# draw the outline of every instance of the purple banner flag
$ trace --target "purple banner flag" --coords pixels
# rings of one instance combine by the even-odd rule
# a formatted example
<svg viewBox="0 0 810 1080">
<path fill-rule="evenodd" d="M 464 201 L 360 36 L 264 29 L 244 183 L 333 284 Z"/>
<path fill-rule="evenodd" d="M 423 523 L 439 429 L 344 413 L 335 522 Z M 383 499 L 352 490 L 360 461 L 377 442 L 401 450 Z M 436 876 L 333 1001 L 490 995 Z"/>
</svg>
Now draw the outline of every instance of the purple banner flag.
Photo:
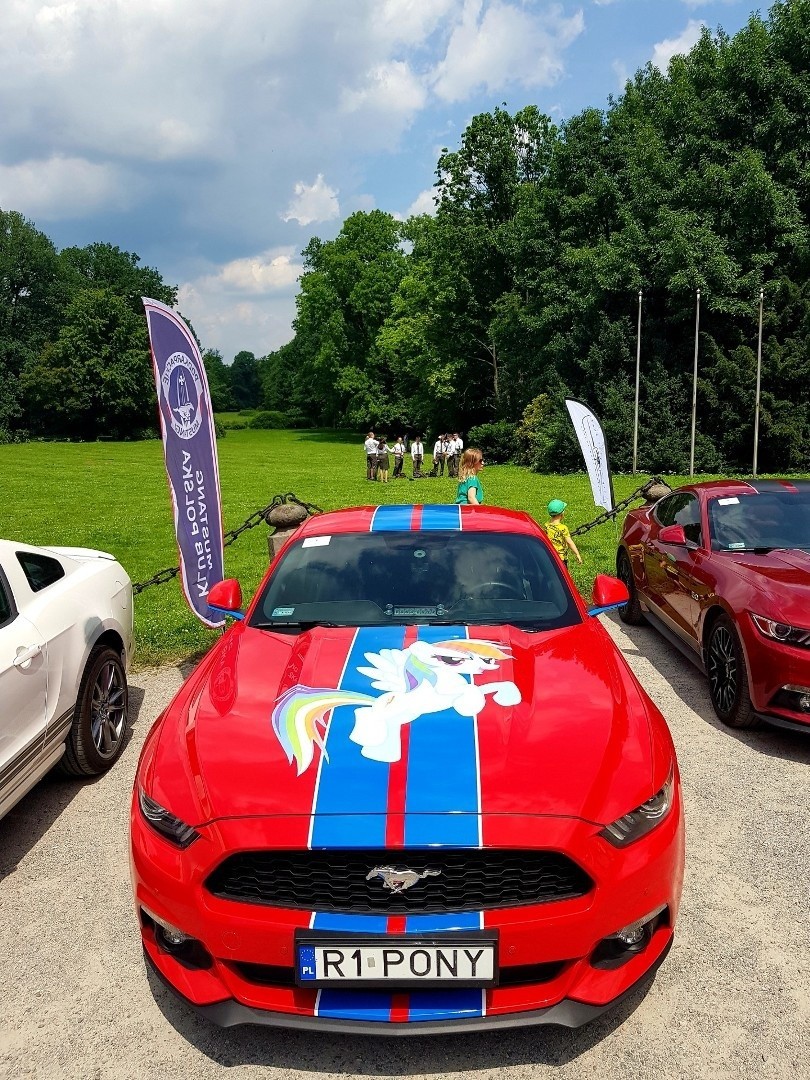
<svg viewBox="0 0 810 1080">
<path fill-rule="evenodd" d="M 183 592 L 191 609 L 204 624 L 212 628 L 224 625 L 224 616 L 208 607 L 207 597 L 211 587 L 224 578 L 223 533 L 217 453 L 213 417 L 207 379 L 199 349 L 189 328 L 172 309 L 157 301 L 144 297 L 159 408 L 165 461 L 173 507 Z"/>
</svg>

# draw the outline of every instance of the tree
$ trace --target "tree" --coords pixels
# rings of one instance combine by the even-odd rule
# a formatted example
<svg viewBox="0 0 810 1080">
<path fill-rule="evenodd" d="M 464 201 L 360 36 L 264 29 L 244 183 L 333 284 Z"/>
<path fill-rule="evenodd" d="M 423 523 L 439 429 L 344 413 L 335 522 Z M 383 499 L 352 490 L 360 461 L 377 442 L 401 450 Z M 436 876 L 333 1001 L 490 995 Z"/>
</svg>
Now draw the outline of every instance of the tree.
<svg viewBox="0 0 810 1080">
<path fill-rule="evenodd" d="M 249 409 L 256 408 L 261 402 L 261 388 L 258 363 L 255 355 L 251 352 L 242 350 L 236 355 L 230 368 L 230 384 L 232 395 L 238 409 Z"/>
<path fill-rule="evenodd" d="M 235 410 L 237 406 L 231 388 L 231 371 L 224 363 L 221 353 L 217 350 L 206 350 L 202 355 L 211 397 L 212 407 L 215 413 Z"/>
</svg>

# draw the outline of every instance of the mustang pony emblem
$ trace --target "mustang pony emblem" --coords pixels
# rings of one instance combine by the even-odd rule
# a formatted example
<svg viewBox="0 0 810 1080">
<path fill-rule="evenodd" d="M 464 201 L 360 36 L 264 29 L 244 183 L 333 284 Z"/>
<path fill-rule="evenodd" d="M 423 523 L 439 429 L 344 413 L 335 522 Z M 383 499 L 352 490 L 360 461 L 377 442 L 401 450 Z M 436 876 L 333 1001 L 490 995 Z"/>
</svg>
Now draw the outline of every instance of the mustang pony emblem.
<svg viewBox="0 0 810 1080">
<path fill-rule="evenodd" d="M 424 878 L 440 876 L 441 870 L 429 869 L 419 872 L 408 869 L 401 870 L 388 866 L 374 868 L 366 875 L 366 880 L 370 881 L 378 878 L 382 880 L 384 887 L 395 893 L 403 892 Z"/>
<path fill-rule="evenodd" d="M 328 762 L 325 747 L 327 715 L 338 706 L 356 705 L 354 727 L 349 738 L 360 746 L 364 757 L 383 762 L 395 762 L 401 758 L 401 727 L 424 715 L 453 709 L 463 716 L 474 717 L 483 709 L 488 695 L 499 705 L 510 706 L 521 703 L 520 691 L 512 681 L 497 681 L 478 687 L 471 677 L 498 668 L 499 662 L 512 658 L 504 647 L 489 641 L 460 639 L 435 643 L 416 641 L 405 649 L 383 649 L 378 653 L 365 653 L 369 666 L 356 669 L 369 678 L 373 688 L 384 692 L 377 697 L 363 693 L 298 685 L 285 692 L 277 701 L 272 714 L 273 727 L 290 763 L 294 758 L 299 776 L 311 765 L 317 745 Z"/>
</svg>

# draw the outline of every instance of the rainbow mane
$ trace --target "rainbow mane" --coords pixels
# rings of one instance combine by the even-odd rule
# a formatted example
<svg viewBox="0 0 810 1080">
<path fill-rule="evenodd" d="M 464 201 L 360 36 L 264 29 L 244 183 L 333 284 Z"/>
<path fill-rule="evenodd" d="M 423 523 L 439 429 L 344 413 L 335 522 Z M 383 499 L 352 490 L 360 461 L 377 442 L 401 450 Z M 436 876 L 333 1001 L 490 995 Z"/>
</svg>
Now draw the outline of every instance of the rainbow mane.
<svg viewBox="0 0 810 1080">
<path fill-rule="evenodd" d="M 299 684 L 287 691 L 278 698 L 272 714 L 273 729 L 290 763 L 295 759 L 297 767 L 297 774 L 301 775 L 310 765 L 314 756 L 314 747 L 318 746 L 328 762 L 325 744 L 326 715 L 334 708 L 349 704 L 372 704 L 376 698 L 355 692 L 325 689 L 317 689 Z"/>
<path fill-rule="evenodd" d="M 443 649 L 501 660 L 511 659 L 511 653 L 507 651 L 501 646 L 495 643 L 476 639 L 458 639 L 434 643 L 434 648 Z"/>
</svg>

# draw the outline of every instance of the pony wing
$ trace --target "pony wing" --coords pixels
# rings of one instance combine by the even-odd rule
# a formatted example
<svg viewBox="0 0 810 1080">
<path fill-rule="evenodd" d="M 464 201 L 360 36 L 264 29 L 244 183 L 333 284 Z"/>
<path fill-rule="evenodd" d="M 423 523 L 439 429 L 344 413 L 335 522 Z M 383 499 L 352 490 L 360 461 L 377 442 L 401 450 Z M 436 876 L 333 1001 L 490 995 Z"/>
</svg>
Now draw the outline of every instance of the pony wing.
<svg viewBox="0 0 810 1080">
<path fill-rule="evenodd" d="M 378 653 L 366 653 L 365 658 L 369 663 L 369 667 L 358 667 L 357 671 L 371 680 L 371 684 L 375 689 L 388 693 L 404 693 L 411 689 L 405 671 L 407 654 L 405 650 L 383 649 Z"/>
</svg>

